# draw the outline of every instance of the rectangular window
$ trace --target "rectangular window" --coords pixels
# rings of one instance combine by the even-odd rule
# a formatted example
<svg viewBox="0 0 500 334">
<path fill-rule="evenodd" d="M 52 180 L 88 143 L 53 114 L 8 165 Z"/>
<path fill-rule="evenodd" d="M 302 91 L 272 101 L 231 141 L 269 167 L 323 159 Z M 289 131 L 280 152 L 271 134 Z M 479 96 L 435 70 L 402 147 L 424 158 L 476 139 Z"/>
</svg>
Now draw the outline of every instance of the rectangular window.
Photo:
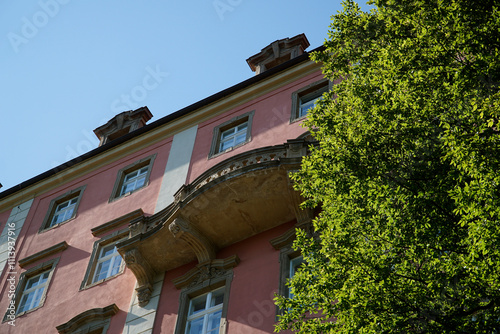
<svg viewBox="0 0 500 334">
<path fill-rule="evenodd" d="M 138 161 L 119 170 L 117 174 L 117 178 L 109 200 L 110 202 L 134 192 L 147 186 L 149 183 L 150 176 L 154 160 L 155 160 L 156 154 L 154 154 Z"/>
<path fill-rule="evenodd" d="M 299 102 L 299 117 L 303 117 L 306 116 L 309 110 L 314 108 L 317 102 L 317 100 L 321 98 L 323 92 L 317 92 L 317 93 L 300 97 Z"/>
<path fill-rule="evenodd" d="M 197 268 L 174 280 L 174 285 L 178 288 L 182 288 L 176 326 L 174 334 L 207 334 L 226 333 L 227 321 L 227 312 L 228 308 L 231 282 L 233 277 L 232 267 L 236 265 L 240 260 L 234 256 L 230 259 L 222 260 L 213 260 L 212 265 Z"/>
<path fill-rule="evenodd" d="M 148 166 L 139 169 L 126 174 L 124 180 L 120 194 L 120 196 L 133 191 L 137 189 L 141 188 L 145 185 L 146 181 L 146 177 L 148 172 Z"/>
<path fill-rule="evenodd" d="M 57 226 L 70 220 L 76 217 L 77 211 L 86 186 L 82 186 L 60 196 L 52 200 L 49 205 L 49 209 L 45 217 L 39 232 Z"/>
<path fill-rule="evenodd" d="M 196 334 L 219 333 L 224 299 L 224 288 L 220 288 L 215 290 L 194 298 L 190 301 L 188 314 L 186 322 L 186 334 L 191 334 L 198 333 Z"/>
<path fill-rule="evenodd" d="M 116 248 L 116 244 L 111 244 L 101 248 L 98 260 L 97 261 L 97 265 L 94 276 L 93 283 L 103 280 L 107 278 L 115 275 L 119 273 L 120 271 L 122 259 Z"/>
<path fill-rule="evenodd" d="M 125 229 L 114 232 L 95 242 L 84 279 L 81 284 L 80 289 L 84 289 L 110 279 L 124 272 L 125 264 L 117 249 L 116 245 L 127 238 L 128 234 L 128 229 Z"/>
<path fill-rule="evenodd" d="M 251 140 L 251 128 L 254 111 L 253 111 L 240 115 L 215 127 L 214 127 L 212 143 L 209 154 L 209 158 L 228 151 L 245 144 Z"/>
<path fill-rule="evenodd" d="M 71 199 L 66 201 L 60 204 L 56 207 L 54 215 L 49 226 L 50 227 L 63 222 L 73 217 L 73 214 L 75 211 L 76 204 L 78 200 L 78 198 L 73 198 Z"/>
<path fill-rule="evenodd" d="M 329 80 L 324 79 L 324 80 L 319 81 L 302 88 L 292 93 L 292 103 L 291 122 L 302 118 L 306 116 L 309 111 L 316 105 L 318 99 L 322 98 L 323 93 L 327 92 L 331 88 Z"/>
<path fill-rule="evenodd" d="M 248 122 L 244 122 L 244 123 L 233 127 L 221 133 L 220 143 L 219 150 L 221 152 L 233 147 L 239 144 L 244 142 L 246 139 L 248 124 Z"/>
<path fill-rule="evenodd" d="M 15 314 L 20 315 L 33 311 L 43 306 L 49 289 L 49 286 L 57 264 L 60 258 L 54 258 L 31 268 L 21 274 L 19 281 L 14 294 Z M 11 318 L 12 316 L 11 310 L 7 310 L 3 320 L 5 321 L 7 317 Z"/>
<path fill-rule="evenodd" d="M 50 272 L 50 269 L 36 276 L 29 278 L 26 283 L 23 293 L 22 293 L 17 313 L 25 312 L 39 306 L 43 295 L 48 284 L 48 280 Z"/>
</svg>

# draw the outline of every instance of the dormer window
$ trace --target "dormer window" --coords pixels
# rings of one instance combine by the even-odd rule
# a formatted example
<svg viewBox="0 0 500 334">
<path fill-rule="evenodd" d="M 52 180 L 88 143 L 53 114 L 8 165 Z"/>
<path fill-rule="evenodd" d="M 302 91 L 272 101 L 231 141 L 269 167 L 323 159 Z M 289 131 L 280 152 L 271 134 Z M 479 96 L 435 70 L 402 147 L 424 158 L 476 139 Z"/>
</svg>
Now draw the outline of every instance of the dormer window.
<svg viewBox="0 0 500 334">
<path fill-rule="evenodd" d="M 147 107 L 143 107 L 138 109 L 126 111 L 119 114 L 114 117 L 105 124 L 95 129 L 94 132 L 100 141 L 99 146 L 100 146 L 117 139 L 131 132 L 144 126 L 152 117 L 152 115 Z"/>
</svg>

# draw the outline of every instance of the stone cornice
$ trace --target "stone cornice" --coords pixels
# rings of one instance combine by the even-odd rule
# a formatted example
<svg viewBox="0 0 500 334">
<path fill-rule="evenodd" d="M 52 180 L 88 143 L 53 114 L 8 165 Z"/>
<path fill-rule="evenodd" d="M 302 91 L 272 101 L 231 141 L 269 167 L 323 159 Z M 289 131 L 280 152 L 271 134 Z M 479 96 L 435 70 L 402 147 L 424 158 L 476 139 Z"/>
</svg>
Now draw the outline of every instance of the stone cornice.
<svg viewBox="0 0 500 334">
<path fill-rule="evenodd" d="M 22 259 L 18 261 L 20 268 L 24 268 L 29 265 L 39 261 L 53 254 L 55 254 L 64 251 L 68 246 L 68 245 L 65 240 L 55 245 L 29 256 Z"/>
<path fill-rule="evenodd" d="M 116 314 L 119 310 L 116 304 L 112 304 L 103 308 L 96 308 L 85 311 L 74 317 L 67 322 L 56 327 L 59 334 L 67 334 L 72 333 L 80 327 L 90 322 L 98 320 L 103 320 L 112 316 Z"/>
<path fill-rule="evenodd" d="M 91 232 L 93 236 L 97 237 L 125 224 L 125 223 L 129 223 L 137 218 L 142 217 L 144 213 L 142 209 L 138 209 L 131 212 L 113 220 L 98 226 L 91 229 Z"/>
</svg>

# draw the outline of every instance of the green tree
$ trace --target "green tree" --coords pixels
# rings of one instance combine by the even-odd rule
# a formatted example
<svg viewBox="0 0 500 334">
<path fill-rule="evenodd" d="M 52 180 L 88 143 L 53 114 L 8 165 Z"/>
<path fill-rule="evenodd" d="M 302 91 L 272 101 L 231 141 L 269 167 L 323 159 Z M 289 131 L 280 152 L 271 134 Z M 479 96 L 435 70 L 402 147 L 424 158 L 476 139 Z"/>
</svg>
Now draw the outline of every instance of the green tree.
<svg viewBox="0 0 500 334">
<path fill-rule="evenodd" d="M 299 231 L 295 244 L 302 252 L 307 262 L 291 281 L 292 299 L 277 297 L 277 303 L 284 311 L 275 330 L 289 329 L 305 333 L 500 333 L 500 92 L 500 13 L 498 1 L 448 0 L 374 0 L 374 9 L 364 13 L 354 1 L 346 0 L 342 12 L 334 15 L 324 50 L 313 55 L 314 61 L 322 62 L 324 75 L 336 83 L 331 92 L 325 94 L 304 122 L 319 143 L 303 161 L 301 170 L 292 176 L 306 200 L 305 206 L 321 208 L 321 213 L 313 222 L 316 238 Z"/>
</svg>

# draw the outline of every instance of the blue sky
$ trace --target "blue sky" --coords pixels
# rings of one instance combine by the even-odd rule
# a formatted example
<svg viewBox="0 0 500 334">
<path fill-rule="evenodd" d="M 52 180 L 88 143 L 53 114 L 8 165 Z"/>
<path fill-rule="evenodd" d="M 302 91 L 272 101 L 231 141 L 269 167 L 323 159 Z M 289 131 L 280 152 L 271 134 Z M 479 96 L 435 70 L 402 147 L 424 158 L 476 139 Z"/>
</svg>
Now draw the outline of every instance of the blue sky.
<svg viewBox="0 0 500 334">
<path fill-rule="evenodd" d="M 321 45 L 326 38 L 331 16 L 341 9 L 340 0 L 286 0 L 274 1 L 252 0 L 148 1 L 7 0 L 0 3 L 0 108 L 2 117 L 0 136 L 0 181 L 3 191 L 97 147 L 98 141 L 92 131 L 121 111 L 147 106 L 154 116 L 151 122 L 253 76 L 245 60 L 276 40 L 305 33 L 311 44 L 309 50 Z"/>
</svg>

